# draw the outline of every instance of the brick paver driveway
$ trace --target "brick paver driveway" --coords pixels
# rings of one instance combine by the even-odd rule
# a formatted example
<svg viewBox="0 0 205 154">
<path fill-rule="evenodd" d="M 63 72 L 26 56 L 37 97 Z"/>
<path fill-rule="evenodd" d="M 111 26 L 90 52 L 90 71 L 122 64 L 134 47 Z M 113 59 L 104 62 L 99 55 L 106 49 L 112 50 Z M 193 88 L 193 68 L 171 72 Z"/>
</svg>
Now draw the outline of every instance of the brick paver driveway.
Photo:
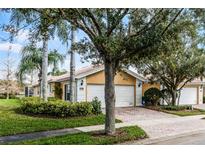
<svg viewBox="0 0 205 154">
<path fill-rule="evenodd" d="M 123 126 L 136 124 L 146 131 L 150 139 L 154 139 L 163 137 L 174 136 L 181 134 L 186 133 L 204 130 L 205 132 L 205 119 L 201 119 L 205 116 L 204 115 L 192 116 L 181 117 L 170 114 L 168 114 L 161 112 L 151 110 L 139 107 L 135 107 L 137 108 L 117 108 L 116 111 L 116 118 L 117 118 L 123 121 Z"/>
<path fill-rule="evenodd" d="M 117 118 L 123 121 L 124 122 L 140 121 L 143 120 L 152 120 L 168 118 L 174 118 L 179 117 L 174 115 L 168 114 L 161 112 L 156 111 L 147 109 L 142 107 L 131 107 L 129 108 L 116 108 L 116 118 Z"/>
</svg>

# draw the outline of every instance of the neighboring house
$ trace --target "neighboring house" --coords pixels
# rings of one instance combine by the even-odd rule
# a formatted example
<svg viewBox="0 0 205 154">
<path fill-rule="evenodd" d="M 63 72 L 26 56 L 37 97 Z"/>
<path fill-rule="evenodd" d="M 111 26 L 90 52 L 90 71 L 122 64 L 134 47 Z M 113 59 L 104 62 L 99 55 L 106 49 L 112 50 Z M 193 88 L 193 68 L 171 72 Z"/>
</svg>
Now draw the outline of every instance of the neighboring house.
<svg viewBox="0 0 205 154">
<path fill-rule="evenodd" d="M 26 85 L 24 85 L 24 93 L 25 97 L 29 97 L 33 96 L 33 86 L 28 84 Z"/>
<path fill-rule="evenodd" d="M 123 70 L 117 73 L 115 77 L 115 83 L 116 103 L 116 107 L 121 107 L 138 106 L 142 104 L 142 97 L 147 89 L 154 87 L 161 89 L 162 87 L 158 83 L 152 84 L 148 83 L 146 79 L 142 76 L 132 71 L 127 69 L 123 69 Z M 98 98 L 102 103 L 102 107 L 105 107 L 104 96 L 104 85 L 105 81 L 104 76 L 104 67 L 102 66 L 97 67 L 89 66 L 90 67 L 85 67 L 76 71 L 75 76 L 75 90 L 74 88 L 75 101 L 79 102 L 80 101 L 91 101 L 94 97 L 98 97 Z M 67 101 L 69 101 L 69 73 L 60 76 L 48 77 L 48 97 L 57 97 Z M 197 79 L 184 86 L 186 87 L 181 90 L 180 104 L 203 104 L 203 86 L 205 82 L 201 81 Z M 38 84 L 33 86 L 34 90 L 34 96 L 38 96 L 40 88 Z"/>
<path fill-rule="evenodd" d="M 205 93 L 204 92 L 204 88 L 203 88 L 205 84 L 205 80 L 201 81 L 200 77 L 199 79 L 196 79 L 191 82 L 187 83 L 184 87 L 183 89 L 182 87 L 181 94 L 179 100 L 179 104 L 182 105 L 200 104 L 203 104 L 203 97 Z M 155 87 L 159 89 L 162 89 L 162 85 L 161 87 L 160 84 L 154 84 L 144 83 L 143 86 L 143 92 L 141 93 L 145 94 L 143 93 L 148 89 L 152 87 Z"/>
<path fill-rule="evenodd" d="M 205 84 L 205 80 L 203 78 L 202 82 L 200 78 L 198 78 L 196 79 L 191 82 L 187 83 L 185 87 L 181 90 L 181 95 L 179 100 L 179 104 L 181 105 L 188 104 L 203 104 L 203 88 Z"/>
</svg>

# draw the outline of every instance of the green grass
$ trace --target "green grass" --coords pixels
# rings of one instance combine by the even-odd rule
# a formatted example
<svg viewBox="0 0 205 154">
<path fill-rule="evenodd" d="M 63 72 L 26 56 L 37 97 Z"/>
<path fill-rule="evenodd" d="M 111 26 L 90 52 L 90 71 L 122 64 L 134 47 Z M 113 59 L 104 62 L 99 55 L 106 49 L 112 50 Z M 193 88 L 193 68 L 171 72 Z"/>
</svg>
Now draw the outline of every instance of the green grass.
<svg viewBox="0 0 205 154">
<path fill-rule="evenodd" d="M 9 99 L 11 100 L 6 100 L 0 99 L 0 136 L 12 135 L 16 134 L 33 132 L 40 131 L 52 130 L 56 129 L 69 128 L 94 125 L 104 124 L 105 120 L 105 116 L 103 114 L 84 117 L 68 118 L 56 118 L 40 117 L 36 117 L 25 115 L 18 114 L 13 110 L 20 106 L 20 102 L 19 100 Z M 118 120 L 116 120 L 116 122 L 121 122 Z"/>
<path fill-rule="evenodd" d="M 176 115 L 179 116 L 188 116 L 201 115 L 205 115 L 205 110 L 196 109 L 190 110 L 181 110 L 177 111 L 173 110 L 167 110 L 163 109 L 158 106 L 154 107 L 156 106 L 147 106 L 146 108 L 159 111 L 162 112 L 163 112 Z"/>
<path fill-rule="evenodd" d="M 4 99 L 0 99 L 0 111 L 5 110 L 11 110 L 16 108 L 20 106 L 20 100 L 16 99 L 10 99 L 8 100 Z"/>
<path fill-rule="evenodd" d="M 14 142 L 9 144 L 13 144 L 40 145 L 97 145 L 114 144 L 140 139 L 145 138 L 147 137 L 146 133 L 140 128 L 136 126 L 133 126 L 129 127 L 125 127 L 117 129 L 116 134 L 117 135 L 111 136 L 107 136 L 100 132 L 81 133 L 75 134 L 66 135 L 55 137 L 49 137 L 40 139 L 24 141 L 22 142 Z"/>
<path fill-rule="evenodd" d="M 195 110 L 189 110 L 191 111 L 187 110 L 183 111 L 185 110 L 179 111 L 175 111 L 161 110 L 163 111 L 167 113 L 168 113 L 180 116 L 189 116 L 200 115 L 204 115 L 205 113 L 205 111 L 203 110 L 193 109 Z"/>
</svg>

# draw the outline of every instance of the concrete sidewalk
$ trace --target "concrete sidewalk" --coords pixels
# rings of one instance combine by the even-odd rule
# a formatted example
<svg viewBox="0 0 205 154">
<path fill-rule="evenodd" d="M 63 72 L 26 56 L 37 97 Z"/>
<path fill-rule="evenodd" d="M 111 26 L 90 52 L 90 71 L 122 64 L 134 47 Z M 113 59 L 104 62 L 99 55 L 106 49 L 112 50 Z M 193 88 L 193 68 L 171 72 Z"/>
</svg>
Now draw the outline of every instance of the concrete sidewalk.
<svg viewBox="0 0 205 154">
<path fill-rule="evenodd" d="M 119 128 L 129 126 L 134 126 L 136 125 L 142 128 L 148 135 L 150 139 L 154 139 L 158 138 L 174 136 L 186 133 L 205 130 L 205 120 L 203 119 L 204 115 L 200 115 L 196 116 L 192 116 L 173 118 L 165 118 L 153 120 L 154 119 L 148 120 L 138 120 L 120 123 L 116 123 L 116 128 Z M 92 126 L 80 127 L 63 129 L 47 131 L 38 132 L 23 134 L 14 135 L 10 136 L 0 137 L 0 144 L 4 144 L 10 142 L 20 141 L 40 138 L 47 137 L 59 136 L 69 134 L 73 134 L 81 132 L 88 132 L 102 130 L 104 129 L 104 125 L 95 125 L 97 126 Z"/>
<path fill-rule="evenodd" d="M 76 130 L 78 129 L 69 128 L 68 129 L 52 130 L 48 131 L 36 132 L 31 133 L 19 134 L 15 135 L 7 136 L 0 137 L 0 144 L 5 144 L 11 142 L 22 141 L 26 140 L 37 139 L 45 137 L 51 137 L 64 135 L 69 134 L 73 134 L 81 132 L 82 131 Z"/>
<path fill-rule="evenodd" d="M 104 129 L 104 125 L 98 125 L 94 126 L 88 126 L 82 127 L 70 128 L 54 130 L 46 131 L 37 132 L 21 134 L 0 137 L 0 144 L 5 144 L 11 142 L 21 141 L 28 140 L 37 139 L 47 137 L 62 136 L 60 135 L 74 134 L 82 132 L 89 132 L 102 130 Z M 116 128 L 119 128 L 127 126 L 133 126 L 137 124 L 135 123 L 117 123 L 116 126 Z"/>
</svg>

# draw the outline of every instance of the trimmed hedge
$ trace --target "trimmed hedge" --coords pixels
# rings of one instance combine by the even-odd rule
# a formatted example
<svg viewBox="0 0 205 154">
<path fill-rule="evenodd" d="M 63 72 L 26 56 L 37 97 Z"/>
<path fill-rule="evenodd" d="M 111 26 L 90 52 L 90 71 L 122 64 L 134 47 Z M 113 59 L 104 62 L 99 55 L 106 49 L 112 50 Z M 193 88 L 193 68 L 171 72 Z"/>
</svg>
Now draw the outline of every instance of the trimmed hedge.
<svg viewBox="0 0 205 154">
<path fill-rule="evenodd" d="M 25 114 L 39 115 L 43 115 L 59 117 L 73 117 L 84 116 L 101 113 L 101 109 L 95 109 L 97 108 L 92 106 L 96 104 L 97 103 L 85 102 L 81 102 L 71 103 L 60 100 L 57 100 L 53 99 L 47 102 L 45 102 L 41 99 L 37 97 L 27 97 L 29 98 L 24 98 L 21 100 L 22 104 L 21 107 L 16 111 L 18 111 Z"/>
<path fill-rule="evenodd" d="M 176 111 L 187 110 L 191 110 L 192 108 L 192 106 L 190 105 L 181 105 L 177 106 L 167 105 L 163 105 L 165 106 L 160 106 L 160 108 L 165 110 Z"/>
</svg>

